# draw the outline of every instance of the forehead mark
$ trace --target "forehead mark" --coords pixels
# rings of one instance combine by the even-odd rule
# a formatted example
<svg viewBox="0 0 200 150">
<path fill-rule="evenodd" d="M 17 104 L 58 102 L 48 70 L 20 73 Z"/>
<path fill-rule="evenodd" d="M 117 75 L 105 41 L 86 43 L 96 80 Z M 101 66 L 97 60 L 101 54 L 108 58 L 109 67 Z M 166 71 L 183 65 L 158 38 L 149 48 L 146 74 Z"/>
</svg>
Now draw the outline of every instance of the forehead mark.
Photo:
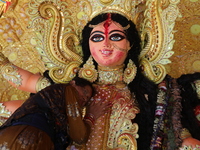
<svg viewBox="0 0 200 150">
<path fill-rule="evenodd" d="M 107 18 L 108 17 L 105 22 L 103 26 L 104 26 L 105 30 L 105 34 L 107 40 L 108 37 L 108 32 L 109 26 L 110 26 L 112 22 L 111 18 L 111 14 L 107 14 Z"/>
</svg>

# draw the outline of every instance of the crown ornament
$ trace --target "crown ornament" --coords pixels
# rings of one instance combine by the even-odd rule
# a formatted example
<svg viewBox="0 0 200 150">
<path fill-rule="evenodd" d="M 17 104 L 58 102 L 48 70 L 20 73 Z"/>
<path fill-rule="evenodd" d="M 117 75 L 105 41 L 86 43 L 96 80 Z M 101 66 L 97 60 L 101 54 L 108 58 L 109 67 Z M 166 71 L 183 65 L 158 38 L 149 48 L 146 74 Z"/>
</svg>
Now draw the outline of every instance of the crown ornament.
<svg viewBox="0 0 200 150">
<path fill-rule="evenodd" d="M 77 0 L 73 1 L 67 0 L 66 2 L 68 3 L 71 9 L 74 9 L 71 15 L 73 16 L 74 22 L 76 25 L 78 35 L 79 30 L 81 32 L 85 25 L 93 18 L 98 15 L 102 13 L 118 13 L 124 16 L 128 19 L 134 22 L 136 15 L 137 11 L 136 6 L 143 2 L 145 0 Z"/>
<path fill-rule="evenodd" d="M 128 19 L 133 21 L 134 23 L 134 19 L 136 15 L 136 6 L 144 1 L 142 0 L 89 0 L 93 7 L 92 9 L 93 9 L 92 13 L 89 18 L 90 20 L 96 16 L 102 13 L 113 13 L 115 12 L 120 14 L 124 16 Z"/>
</svg>

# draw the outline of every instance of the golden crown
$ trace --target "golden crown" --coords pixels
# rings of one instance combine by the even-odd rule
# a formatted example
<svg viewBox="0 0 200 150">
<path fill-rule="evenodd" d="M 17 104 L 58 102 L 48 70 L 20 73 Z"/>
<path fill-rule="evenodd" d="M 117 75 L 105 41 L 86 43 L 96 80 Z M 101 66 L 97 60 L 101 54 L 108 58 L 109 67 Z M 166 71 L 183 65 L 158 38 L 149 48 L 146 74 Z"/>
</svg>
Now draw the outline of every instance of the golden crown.
<svg viewBox="0 0 200 150">
<path fill-rule="evenodd" d="M 92 9 L 91 14 L 87 14 L 90 16 L 90 20 L 91 19 L 99 14 L 104 13 L 110 12 L 115 12 L 120 14 L 124 16 L 128 19 L 134 21 L 134 17 L 136 16 L 136 6 L 144 1 L 142 0 L 89 0 L 90 3 L 92 7 L 91 7 Z"/>
<path fill-rule="evenodd" d="M 73 23 L 74 31 L 81 32 L 86 23 L 96 16 L 102 13 L 108 13 L 106 12 L 114 13 L 118 13 L 124 16 L 128 19 L 133 21 L 133 23 L 137 12 L 136 6 L 143 2 L 143 0 L 66 0 L 61 2 L 57 1 L 54 0 L 41 2 L 42 1 L 31 0 L 33 1 L 29 3 L 30 7 L 30 12 L 35 11 L 33 10 L 39 7 L 39 11 L 42 17 L 47 18 L 52 17 L 52 15 L 47 9 L 53 8 L 52 6 L 56 7 L 60 12 L 63 16 L 62 17 L 71 25 L 73 25 L 69 23 Z M 30 13 L 34 20 L 35 13 L 34 16 Z"/>
</svg>

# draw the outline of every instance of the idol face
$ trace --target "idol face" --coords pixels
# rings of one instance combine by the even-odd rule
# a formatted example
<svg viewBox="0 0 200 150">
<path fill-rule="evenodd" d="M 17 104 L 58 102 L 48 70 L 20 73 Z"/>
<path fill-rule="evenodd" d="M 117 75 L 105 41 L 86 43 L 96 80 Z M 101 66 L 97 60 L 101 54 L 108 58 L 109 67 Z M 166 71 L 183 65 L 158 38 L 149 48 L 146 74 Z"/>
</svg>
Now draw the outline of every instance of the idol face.
<svg viewBox="0 0 200 150">
<path fill-rule="evenodd" d="M 92 31 L 90 35 L 89 41 L 90 51 L 94 59 L 100 66 L 113 67 L 123 64 L 127 56 L 128 51 L 130 48 L 130 44 L 126 37 L 125 33 L 122 26 L 118 23 L 111 20 L 109 23 L 106 21 L 95 26 Z"/>
</svg>

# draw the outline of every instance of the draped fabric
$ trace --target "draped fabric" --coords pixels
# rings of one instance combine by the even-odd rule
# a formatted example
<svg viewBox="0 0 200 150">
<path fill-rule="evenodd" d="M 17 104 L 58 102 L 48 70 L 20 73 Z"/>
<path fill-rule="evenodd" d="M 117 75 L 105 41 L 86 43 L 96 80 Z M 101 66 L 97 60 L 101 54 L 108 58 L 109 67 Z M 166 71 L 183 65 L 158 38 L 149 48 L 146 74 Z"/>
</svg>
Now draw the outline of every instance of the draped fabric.
<svg viewBox="0 0 200 150">
<path fill-rule="evenodd" d="M 42 90 L 36 94 L 27 99 L 25 103 L 13 113 L 11 117 L 0 127 L 0 149 L 5 147 L 10 150 L 17 150 L 23 147 L 27 150 L 40 150 L 40 149 L 44 150 L 44 146 L 45 147 L 52 150 L 55 145 L 55 149 L 61 150 L 66 148 L 70 144 L 71 140 L 69 135 L 69 131 L 68 127 L 70 126 L 79 124 L 80 130 L 84 130 L 83 133 L 84 137 L 76 136 L 78 134 L 74 128 L 73 131 L 76 140 L 84 140 L 87 133 L 87 129 L 82 121 L 82 115 L 77 116 L 74 120 L 69 118 L 67 110 L 67 106 L 69 103 L 72 105 L 77 103 L 78 94 L 74 87 L 69 84 L 56 84 L 48 87 Z M 78 111 L 80 112 L 79 106 L 77 106 Z M 25 145 L 22 143 L 26 143 Z"/>
<path fill-rule="evenodd" d="M 54 145 L 49 136 L 43 131 L 35 127 L 27 125 L 17 125 L 15 126 L 10 126 L 0 131 L 0 149 L 11 150 L 54 150 Z"/>
</svg>

